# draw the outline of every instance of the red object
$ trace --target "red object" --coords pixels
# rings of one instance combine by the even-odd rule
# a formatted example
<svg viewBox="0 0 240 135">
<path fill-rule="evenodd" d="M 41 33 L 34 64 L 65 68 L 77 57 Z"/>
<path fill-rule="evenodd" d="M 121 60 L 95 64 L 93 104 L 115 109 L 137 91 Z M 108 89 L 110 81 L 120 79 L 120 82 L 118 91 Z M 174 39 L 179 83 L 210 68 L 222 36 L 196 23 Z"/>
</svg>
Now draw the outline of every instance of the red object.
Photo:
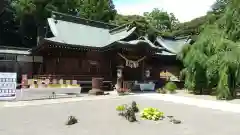
<svg viewBox="0 0 240 135">
<path fill-rule="evenodd" d="M 23 74 L 22 76 L 21 85 L 23 86 L 27 86 L 28 85 L 27 82 L 28 84 L 27 80 L 28 80 L 27 74 Z"/>
</svg>

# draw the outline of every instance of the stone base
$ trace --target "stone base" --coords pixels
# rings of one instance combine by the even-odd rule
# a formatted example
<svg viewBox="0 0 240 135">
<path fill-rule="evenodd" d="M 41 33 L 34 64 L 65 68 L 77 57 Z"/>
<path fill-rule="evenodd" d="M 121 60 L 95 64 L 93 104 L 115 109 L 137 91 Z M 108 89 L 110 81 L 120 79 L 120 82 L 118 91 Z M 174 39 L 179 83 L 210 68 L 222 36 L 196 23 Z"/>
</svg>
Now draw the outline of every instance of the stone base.
<svg viewBox="0 0 240 135">
<path fill-rule="evenodd" d="M 87 93 L 90 95 L 104 95 L 104 91 L 103 91 L 99 89 L 92 89 Z"/>
</svg>

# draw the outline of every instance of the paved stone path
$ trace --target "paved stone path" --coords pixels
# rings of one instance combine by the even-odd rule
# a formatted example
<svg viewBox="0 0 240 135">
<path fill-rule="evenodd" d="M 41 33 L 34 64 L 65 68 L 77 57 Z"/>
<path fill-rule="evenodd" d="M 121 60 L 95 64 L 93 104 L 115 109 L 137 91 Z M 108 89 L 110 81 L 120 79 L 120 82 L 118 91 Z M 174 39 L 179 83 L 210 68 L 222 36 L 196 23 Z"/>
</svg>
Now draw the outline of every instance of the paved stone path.
<svg viewBox="0 0 240 135">
<path fill-rule="evenodd" d="M 58 104 L 54 103 L 54 104 L 31 106 L 27 105 L 27 106 L 10 107 L 0 108 L 0 135 L 147 135 L 157 135 L 161 134 L 166 135 L 239 135 L 240 131 L 239 124 L 240 126 L 240 114 L 236 113 L 220 111 L 192 106 L 181 104 L 177 104 L 169 102 L 137 96 L 126 96 L 119 98 L 112 98 L 105 96 L 102 97 L 94 100 L 84 100 Z M 116 114 L 115 107 L 121 104 L 129 103 L 133 100 L 136 101 L 141 109 L 148 107 L 154 107 L 158 108 L 166 114 L 164 115 L 172 115 L 183 122 L 181 125 L 172 125 L 167 119 L 157 122 L 140 120 L 136 123 L 130 123 Z M 79 119 L 79 123 L 71 126 L 65 126 L 65 123 L 69 115 L 74 115 Z"/>
</svg>

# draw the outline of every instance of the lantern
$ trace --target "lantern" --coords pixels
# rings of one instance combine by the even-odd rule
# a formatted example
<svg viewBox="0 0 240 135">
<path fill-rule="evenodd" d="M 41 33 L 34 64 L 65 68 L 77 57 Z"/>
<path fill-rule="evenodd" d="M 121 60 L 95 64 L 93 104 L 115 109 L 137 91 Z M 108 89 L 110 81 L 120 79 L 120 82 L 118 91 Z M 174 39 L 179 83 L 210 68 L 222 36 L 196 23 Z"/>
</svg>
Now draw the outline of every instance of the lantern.
<svg viewBox="0 0 240 135">
<path fill-rule="evenodd" d="M 150 70 L 146 70 L 145 73 L 145 77 L 148 78 L 150 77 Z"/>
<path fill-rule="evenodd" d="M 117 77 L 120 78 L 122 77 L 122 69 L 117 69 Z"/>
</svg>

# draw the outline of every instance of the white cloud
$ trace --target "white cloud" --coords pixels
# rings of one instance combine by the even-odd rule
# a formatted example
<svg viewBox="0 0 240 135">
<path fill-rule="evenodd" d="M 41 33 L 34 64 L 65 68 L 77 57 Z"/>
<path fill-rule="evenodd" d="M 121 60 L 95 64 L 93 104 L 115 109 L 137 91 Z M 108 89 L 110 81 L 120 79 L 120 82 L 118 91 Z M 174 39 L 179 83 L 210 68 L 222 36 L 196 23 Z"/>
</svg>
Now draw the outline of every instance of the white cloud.
<svg viewBox="0 0 240 135">
<path fill-rule="evenodd" d="M 182 22 L 189 21 L 197 17 L 205 15 L 208 10 L 209 10 L 211 6 L 216 0 L 146 0 L 143 2 L 142 2 L 139 0 L 139 2 L 136 1 L 136 2 L 129 4 L 127 2 L 119 4 L 116 4 L 116 8 L 118 11 L 118 13 L 126 15 L 131 15 L 136 14 L 141 15 L 145 12 L 150 12 L 153 8 L 157 8 L 165 10 L 168 12 L 170 12 L 174 13 L 177 18 Z"/>
</svg>

